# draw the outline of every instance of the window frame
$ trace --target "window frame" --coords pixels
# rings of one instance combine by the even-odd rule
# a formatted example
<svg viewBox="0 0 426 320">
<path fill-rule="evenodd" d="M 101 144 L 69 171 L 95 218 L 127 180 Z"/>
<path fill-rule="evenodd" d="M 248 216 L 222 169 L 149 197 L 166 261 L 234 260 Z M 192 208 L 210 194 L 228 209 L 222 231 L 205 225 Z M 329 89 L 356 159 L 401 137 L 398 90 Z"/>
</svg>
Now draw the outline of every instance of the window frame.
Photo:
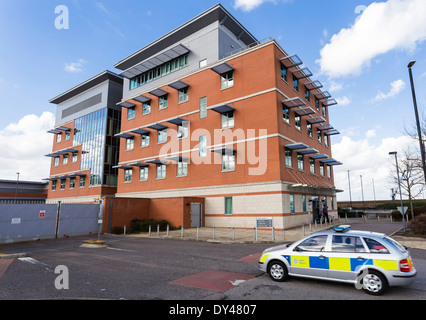
<svg viewBox="0 0 426 320">
<path fill-rule="evenodd" d="M 221 90 L 226 90 L 224 89 L 232 88 L 234 85 L 234 71 L 232 70 L 221 75 Z"/>
</svg>

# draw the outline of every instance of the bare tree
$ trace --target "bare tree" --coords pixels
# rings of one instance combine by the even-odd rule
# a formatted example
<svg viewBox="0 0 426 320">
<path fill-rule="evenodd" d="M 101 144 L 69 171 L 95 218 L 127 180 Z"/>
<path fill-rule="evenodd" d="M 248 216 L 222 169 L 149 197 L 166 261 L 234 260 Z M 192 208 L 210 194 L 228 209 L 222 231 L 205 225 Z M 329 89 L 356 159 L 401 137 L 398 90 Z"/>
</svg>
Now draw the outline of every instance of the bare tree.
<svg viewBox="0 0 426 320">
<path fill-rule="evenodd" d="M 409 200 L 411 214 L 414 219 L 414 212 L 413 207 L 412 200 L 421 195 L 425 188 L 424 177 L 420 159 L 418 153 L 408 149 L 406 149 L 403 154 L 402 158 L 398 159 L 398 164 L 400 171 L 401 190 L 403 195 L 407 196 Z M 397 185 L 398 183 L 398 179 L 396 167 L 396 164 L 393 164 L 392 169 L 392 182 Z"/>
</svg>

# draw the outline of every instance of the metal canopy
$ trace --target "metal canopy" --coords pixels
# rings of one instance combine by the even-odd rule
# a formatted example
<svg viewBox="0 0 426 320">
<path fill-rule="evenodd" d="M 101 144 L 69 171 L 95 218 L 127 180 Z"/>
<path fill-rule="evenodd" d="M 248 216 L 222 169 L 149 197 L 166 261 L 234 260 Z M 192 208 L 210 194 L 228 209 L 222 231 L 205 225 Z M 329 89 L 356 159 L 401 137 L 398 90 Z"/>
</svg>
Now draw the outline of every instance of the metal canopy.
<svg viewBox="0 0 426 320">
<path fill-rule="evenodd" d="M 320 81 L 316 80 L 317 81 L 313 81 L 306 83 L 305 82 L 305 87 L 310 90 L 313 90 L 322 88 L 323 86 Z"/>
<path fill-rule="evenodd" d="M 339 103 L 334 99 L 328 99 L 327 101 L 323 102 L 323 105 L 328 107 L 333 105 L 337 105 Z"/>
<path fill-rule="evenodd" d="M 312 118 L 307 119 L 308 122 L 312 124 L 315 124 L 327 122 L 326 121 L 324 118 L 320 117 L 314 117 Z"/>
<path fill-rule="evenodd" d="M 320 160 L 320 162 L 325 163 L 334 163 L 337 161 L 335 159 L 329 158 L 328 159 Z"/>
<path fill-rule="evenodd" d="M 179 117 L 171 120 L 166 121 L 168 122 L 176 125 L 182 125 L 183 122 L 188 122 L 188 120 L 187 119 L 179 118 Z"/>
<path fill-rule="evenodd" d="M 301 68 L 303 69 L 298 69 L 292 72 L 294 76 L 298 79 L 301 79 L 309 77 L 313 75 L 311 71 L 307 68 Z"/>
<path fill-rule="evenodd" d="M 322 131 L 326 131 L 334 129 L 331 125 L 327 124 L 326 125 L 322 125 L 317 127 L 317 130 Z"/>
<path fill-rule="evenodd" d="M 329 130 L 324 132 L 324 134 L 329 136 L 336 135 L 340 135 L 340 132 L 334 129 L 335 130 Z"/>
<path fill-rule="evenodd" d="M 161 97 L 169 94 L 168 92 L 162 89 L 158 88 L 149 92 L 148 93 L 158 97 Z"/>
<path fill-rule="evenodd" d="M 125 102 L 121 102 L 116 105 L 126 108 L 131 108 L 136 106 L 137 105 L 128 101 L 123 101 Z"/>
<path fill-rule="evenodd" d="M 300 59 L 296 54 L 292 54 L 294 55 L 287 56 L 283 58 L 280 59 L 280 60 L 283 64 L 285 67 L 290 68 L 303 64 L 303 63 Z"/>
<path fill-rule="evenodd" d="M 312 148 L 308 148 L 310 149 L 299 150 L 296 152 L 303 155 L 312 154 L 317 154 L 320 152 L 317 150 Z"/>
<path fill-rule="evenodd" d="M 147 97 L 143 95 L 140 95 L 138 96 L 131 99 L 139 102 L 144 103 L 151 101 L 151 98 Z"/>
<path fill-rule="evenodd" d="M 55 130 L 66 131 L 70 131 L 71 129 L 72 128 L 61 126 L 57 127 L 56 126 Z"/>
<path fill-rule="evenodd" d="M 143 73 L 175 59 L 183 55 L 187 54 L 190 50 L 181 44 L 180 44 L 156 56 L 137 65 L 133 67 L 128 69 L 121 74 L 128 79 L 138 76 Z"/>
<path fill-rule="evenodd" d="M 215 72 L 220 75 L 222 75 L 229 72 L 234 70 L 234 68 L 226 62 L 211 68 L 211 70 Z"/>
<path fill-rule="evenodd" d="M 60 156 L 57 154 L 47 154 L 49 155 L 45 155 L 45 157 L 49 157 L 56 158 Z"/>
<path fill-rule="evenodd" d="M 294 144 L 290 144 L 283 146 L 287 149 L 291 150 L 308 149 L 309 147 L 308 145 L 301 143 L 292 143 Z"/>
<path fill-rule="evenodd" d="M 76 149 L 66 149 L 64 150 L 63 151 L 63 152 L 72 153 L 76 153 L 79 151 Z"/>
<path fill-rule="evenodd" d="M 75 174 L 71 174 L 67 177 L 71 178 L 80 177 L 86 176 L 86 174 L 80 173 L 73 173 Z"/>
<path fill-rule="evenodd" d="M 131 130 L 130 132 L 141 135 L 150 135 L 151 131 L 144 129 L 134 129 L 136 130 Z"/>
<path fill-rule="evenodd" d="M 227 147 L 218 147 L 220 148 L 215 148 L 211 149 L 211 152 L 220 153 L 218 154 L 227 155 L 232 155 L 236 153 L 236 149 L 231 148 Z"/>
<path fill-rule="evenodd" d="M 150 164 L 148 163 L 139 162 L 135 162 L 133 163 L 129 163 L 128 166 L 135 167 L 149 167 Z"/>
<path fill-rule="evenodd" d="M 169 163 L 168 162 L 163 160 L 157 159 L 153 159 L 145 161 L 145 163 L 152 164 L 161 164 L 165 165 Z"/>
<path fill-rule="evenodd" d="M 233 107 L 226 104 L 223 104 L 223 105 L 216 107 L 212 108 L 211 110 L 216 112 L 222 114 L 232 111 L 236 110 Z"/>
<path fill-rule="evenodd" d="M 115 137 L 128 139 L 130 138 L 134 138 L 134 135 L 127 133 L 122 133 L 115 135 Z"/>
<path fill-rule="evenodd" d="M 149 126 L 148 127 L 148 128 L 159 131 L 169 128 L 167 126 L 160 124 L 156 123 L 158 124 L 156 124 Z"/>
<path fill-rule="evenodd" d="M 339 166 L 344 164 L 342 163 L 337 161 L 335 162 L 326 164 L 329 166 Z"/>
<path fill-rule="evenodd" d="M 292 98 L 285 100 L 282 101 L 283 105 L 284 105 L 289 108 L 300 107 L 300 106 L 304 106 L 306 105 L 304 101 L 299 97 L 294 97 L 296 98 Z"/>
<path fill-rule="evenodd" d="M 315 110 L 314 110 L 310 107 L 307 107 L 303 108 L 293 110 L 298 114 L 298 115 L 304 117 L 302 116 L 307 116 L 313 114 L 315 114 Z"/>
<path fill-rule="evenodd" d="M 331 98 L 331 94 L 327 91 L 321 91 L 317 93 L 316 92 L 315 97 L 318 98 L 320 100 L 327 99 Z"/>
<path fill-rule="evenodd" d="M 179 162 L 183 162 L 187 163 L 189 162 L 189 158 L 187 157 L 185 157 L 181 155 L 176 155 L 172 156 L 166 157 L 167 160 Z"/>
<path fill-rule="evenodd" d="M 180 80 L 177 81 L 168 85 L 170 87 L 174 89 L 179 90 L 189 87 L 190 86 L 186 83 Z"/>
<path fill-rule="evenodd" d="M 46 131 L 49 133 L 55 134 L 59 134 L 62 132 L 57 130 L 51 129 L 53 130 Z"/>
<path fill-rule="evenodd" d="M 131 166 L 122 165 L 119 165 L 111 167 L 114 169 L 121 169 L 126 170 L 133 169 L 133 167 Z"/>
<path fill-rule="evenodd" d="M 324 154 L 316 154 L 318 155 L 314 155 L 310 156 L 310 158 L 315 159 L 324 159 L 328 158 L 328 156 Z"/>
</svg>

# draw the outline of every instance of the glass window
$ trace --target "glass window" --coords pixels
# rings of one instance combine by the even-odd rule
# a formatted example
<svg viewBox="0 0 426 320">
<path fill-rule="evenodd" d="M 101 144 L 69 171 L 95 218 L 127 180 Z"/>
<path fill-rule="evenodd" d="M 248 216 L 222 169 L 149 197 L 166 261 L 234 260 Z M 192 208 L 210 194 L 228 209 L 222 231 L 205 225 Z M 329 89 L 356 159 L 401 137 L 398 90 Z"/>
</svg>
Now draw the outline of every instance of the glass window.
<svg viewBox="0 0 426 320">
<path fill-rule="evenodd" d="M 56 142 L 59 143 L 60 143 L 62 138 L 62 134 L 60 133 L 59 132 L 56 136 Z"/>
<path fill-rule="evenodd" d="M 291 214 L 295 214 L 295 202 L 294 195 L 290 195 L 290 210 Z"/>
<path fill-rule="evenodd" d="M 150 113 L 151 111 L 151 107 L 150 102 L 144 102 L 143 105 L 143 113 L 141 114 L 145 115 Z"/>
<path fill-rule="evenodd" d="M 331 178 L 331 167 L 329 166 L 327 166 L 327 177 L 330 178 Z"/>
<path fill-rule="evenodd" d="M 387 248 L 377 241 L 369 238 L 364 238 L 364 240 L 367 245 L 367 246 L 371 253 L 379 253 L 388 254 L 389 252 L 387 249 Z"/>
<path fill-rule="evenodd" d="M 202 59 L 204 60 L 199 61 L 199 67 L 201 68 L 207 65 L 207 59 Z"/>
<path fill-rule="evenodd" d="M 235 170 L 235 155 L 231 155 L 223 154 L 222 157 L 222 170 L 224 171 L 228 171 Z"/>
<path fill-rule="evenodd" d="M 159 130 L 158 133 L 158 143 L 162 143 L 167 142 L 167 129 L 163 129 L 165 130 Z"/>
<path fill-rule="evenodd" d="M 315 174 L 315 159 L 310 158 L 310 172 L 313 174 Z"/>
<path fill-rule="evenodd" d="M 136 118 L 135 117 L 135 107 L 131 107 L 127 109 L 128 119 L 128 120 Z"/>
<path fill-rule="evenodd" d="M 65 186 L 66 180 L 65 179 L 61 179 L 60 189 L 63 190 L 65 190 Z"/>
<path fill-rule="evenodd" d="M 86 178 L 87 177 L 83 176 L 81 177 L 80 178 L 80 188 L 84 188 L 86 183 Z"/>
<path fill-rule="evenodd" d="M 296 78 L 294 78 L 293 81 L 293 85 L 294 91 L 295 89 L 298 93 L 299 91 L 299 80 Z"/>
<path fill-rule="evenodd" d="M 157 164 L 157 179 L 164 179 L 166 176 L 166 165 L 162 164 Z"/>
<path fill-rule="evenodd" d="M 62 164 L 64 165 L 68 164 L 68 155 L 63 155 L 63 160 Z"/>
<path fill-rule="evenodd" d="M 200 139 L 199 148 L 199 154 L 200 158 L 206 157 L 207 155 L 207 136 L 205 135 L 201 135 L 199 139 Z"/>
<path fill-rule="evenodd" d="M 325 135 L 324 136 L 324 145 L 327 147 L 329 147 L 329 136 Z"/>
<path fill-rule="evenodd" d="M 179 97 L 178 99 L 179 103 L 185 102 L 188 101 L 188 87 L 184 88 L 178 91 L 179 93 Z"/>
<path fill-rule="evenodd" d="M 308 101 L 310 101 L 310 90 L 305 87 L 305 99 Z"/>
<path fill-rule="evenodd" d="M 54 167 L 60 166 L 59 165 L 59 157 L 55 157 L 54 160 Z"/>
<path fill-rule="evenodd" d="M 126 150 L 133 150 L 134 146 L 134 138 L 130 138 L 126 139 Z"/>
<path fill-rule="evenodd" d="M 321 131 L 317 129 L 317 138 L 319 143 L 322 143 L 322 132 Z"/>
<path fill-rule="evenodd" d="M 140 167 L 140 181 L 147 181 L 148 179 L 148 167 Z"/>
<path fill-rule="evenodd" d="M 159 97 L 159 110 L 167 108 L 168 104 L 168 96 L 167 95 Z"/>
<path fill-rule="evenodd" d="M 315 98 L 315 106 L 317 110 L 318 112 L 319 110 L 319 99 L 317 98 Z"/>
<path fill-rule="evenodd" d="M 76 163 L 78 159 L 78 154 L 79 153 L 75 152 L 73 153 L 72 154 L 72 163 Z"/>
<path fill-rule="evenodd" d="M 290 150 L 285 150 L 285 162 L 287 167 L 292 167 L 292 151 Z"/>
<path fill-rule="evenodd" d="M 74 189 L 75 187 L 75 178 L 70 178 L 70 189 Z"/>
<path fill-rule="evenodd" d="M 322 113 L 325 118 L 327 113 L 326 106 L 323 105 L 322 109 Z"/>
<path fill-rule="evenodd" d="M 141 147 L 145 147 L 149 146 L 150 138 L 150 136 L 148 135 L 141 135 Z"/>
<path fill-rule="evenodd" d="M 300 171 L 304 171 L 304 156 L 299 154 L 297 155 L 298 161 L 298 168 Z"/>
<path fill-rule="evenodd" d="M 183 121 L 181 125 L 178 125 L 178 136 L 177 134 L 178 139 L 182 138 L 187 138 L 188 136 L 189 121 Z"/>
<path fill-rule="evenodd" d="M 306 213 L 307 211 L 306 200 L 306 196 L 304 195 L 302 195 L 302 200 L 303 212 Z"/>
<path fill-rule="evenodd" d="M 225 214 L 230 215 L 234 214 L 233 213 L 233 198 L 231 197 L 225 197 Z"/>
<path fill-rule="evenodd" d="M 295 251 L 299 251 L 318 252 L 322 252 L 325 248 L 327 237 L 327 235 L 323 235 L 319 236 L 314 236 L 307 239 L 298 245 L 294 250 Z"/>
<path fill-rule="evenodd" d="M 320 165 L 320 175 L 323 176 L 324 176 L 324 165 L 322 162 Z"/>
<path fill-rule="evenodd" d="M 290 124 L 290 109 L 287 107 L 283 105 L 283 119 L 286 123 Z"/>
<path fill-rule="evenodd" d="M 132 180 L 132 176 L 133 170 L 131 169 L 126 169 L 124 173 L 125 173 L 124 176 L 124 181 L 127 182 L 131 182 Z"/>
<path fill-rule="evenodd" d="M 225 89 L 228 88 L 233 87 L 234 81 L 234 72 L 232 71 L 226 73 L 221 76 L 221 89 Z"/>
<path fill-rule="evenodd" d="M 202 97 L 204 98 L 200 98 L 200 119 L 202 118 L 206 118 L 207 116 L 207 97 Z"/>
<path fill-rule="evenodd" d="M 69 130 L 65 132 L 65 139 L 66 141 L 70 139 L 70 131 Z"/>
<path fill-rule="evenodd" d="M 287 82 L 287 76 L 288 72 L 286 71 L 288 70 L 281 62 L 281 79 Z"/>
<path fill-rule="evenodd" d="M 231 112 L 227 112 L 221 115 L 222 129 L 229 128 L 235 127 L 234 126 L 234 111 L 229 111 Z"/>
<path fill-rule="evenodd" d="M 188 165 L 187 162 L 178 162 L 177 165 L 177 175 L 178 177 L 187 176 Z"/>
<path fill-rule="evenodd" d="M 296 129 L 301 130 L 301 116 L 295 116 L 295 125 Z"/>
<path fill-rule="evenodd" d="M 50 190 L 55 191 L 56 191 L 57 185 L 57 181 L 55 180 L 53 181 L 52 182 L 52 189 Z"/>
<path fill-rule="evenodd" d="M 332 246 L 332 251 L 335 252 L 366 252 L 366 251 L 363 244 L 362 243 L 360 238 L 358 237 L 339 235 L 335 235 L 334 237 L 333 235 Z"/>
<path fill-rule="evenodd" d="M 308 137 L 311 137 L 311 139 L 313 135 L 312 134 L 312 124 L 308 123 L 307 126 L 307 131 Z"/>
</svg>

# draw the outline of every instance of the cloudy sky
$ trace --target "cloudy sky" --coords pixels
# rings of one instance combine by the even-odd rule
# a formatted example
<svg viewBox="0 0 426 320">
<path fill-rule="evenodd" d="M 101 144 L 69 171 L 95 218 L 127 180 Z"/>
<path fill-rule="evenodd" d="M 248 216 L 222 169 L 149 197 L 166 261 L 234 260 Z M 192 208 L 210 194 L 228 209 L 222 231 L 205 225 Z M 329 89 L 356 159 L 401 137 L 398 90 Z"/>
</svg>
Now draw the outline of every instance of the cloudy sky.
<svg viewBox="0 0 426 320">
<path fill-rule="evenodd" d="M 335 169 L 335 186 L 346 191 L 338 195 L 338 200 L 349 200 L 348 183 L 348 169 L 350 173 L 353 200 L 361 200 L 361 174 L 365 200 L 373 200 L 373 179 L 377 199 L 389 199 L 391 186 L 389 168 L 393 159 L 387 154 L 391 151 L 403 152 L 408 145 L 418 149 L 418 144 L 405 133 L 404 128 L 413 126 L 415 122 L 407 65 L 410 60 L 418 61 L 413 68 L 419 111 L 423 116 L 426 102 L 426 0 L 391 0 L 374 2 L 365 0 L 223 0 L 222 4 L 258 39 L 273 37 L 288 53 L 296 53 L 313 73 L 313 79 L 321 81 L 339 103 L 330 109 L 331 124 L 342 134 L 332 138 L 334 158 L 345 164 Z M 106 69 L 117 71 L 112 67 L 115 63 L 216 4 L 218 0 L 151 1 L 129 0 L 125 1 L 111 0 L 0 0 L 0 106 L 2 110 L 0 121 L 0 179 L 16 179 L 16 172 L 20 172 L 20 178 L 26 180 L 40 180 L 48 176 L 50 160 L 43 156 L 51 151 L 52 135 L 45 133 L 54 126 L 55 107 L 47 102 L 52 98 Z M 69 29 L 59 31 L 54 25 L 59 15 L 54 9 L 62 4 L 69 9 Z"/>
</svg>

